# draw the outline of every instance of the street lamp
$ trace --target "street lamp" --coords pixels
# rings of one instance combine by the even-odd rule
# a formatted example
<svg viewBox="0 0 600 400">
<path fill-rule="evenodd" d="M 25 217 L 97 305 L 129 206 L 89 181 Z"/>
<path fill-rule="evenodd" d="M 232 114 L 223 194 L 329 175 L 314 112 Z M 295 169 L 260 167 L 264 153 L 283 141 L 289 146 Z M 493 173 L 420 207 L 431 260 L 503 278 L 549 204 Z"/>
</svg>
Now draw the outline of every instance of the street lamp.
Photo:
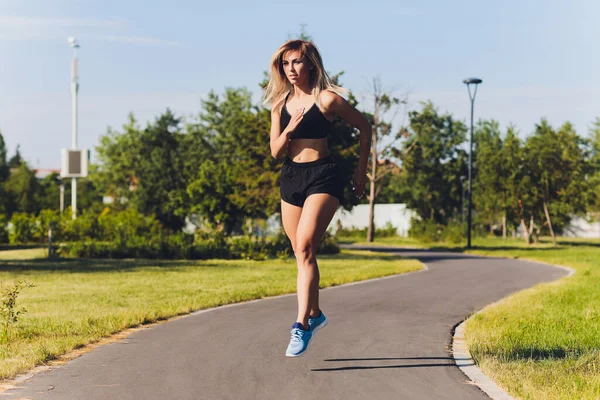
<svg viewBox="0 0 600 400">
<path fill-rule="evenodd" d="M 79 85 L 79 75 L 78 68 L 77 49 L 80 47 L 77 41 L 74 37 L 69 37 L 68 40 L 70 47 L 73 48 L 73 58 L 71 68 L 71 83 L 72 105 L 72 148 L 73 150 L 77 149 L 77 132 L 78 128 L 77 113 L 77 100 Z M 77 187 L 76 178 L 72 176 L 72 198 L 71 202 L 72 214 L 72 218 L 76 220 L 77 206 Z"/>
<path fill-rule="evenodd" d="M 460 179 L 462 191 L 461 204 L 461 221 L 464 228 L 465 218 L 465 191 L 465 182 L 467 179 L 467 177 L 463 175 L 459 177 L 461 178 Z"/>
<path fill-rule="evenodd" d="M 471 125 L 469 147 L 468 181 L 468 232 L 467 236 L 468 240 L 467 247 L 471 249 L 471 236 L 472 214 L 472 163 L 473 141 L 473 121 L 474 105 L 475 97 L 477 93 L 478 84 L 482 83 L 482 80 L 478 78 L 467 78 L 462 81 L 467 85 L 469 96 L 471 103 Z M 471 91 L 471 85 L 474 85 L 474 89 L 473 94 Z"/>
</svg>

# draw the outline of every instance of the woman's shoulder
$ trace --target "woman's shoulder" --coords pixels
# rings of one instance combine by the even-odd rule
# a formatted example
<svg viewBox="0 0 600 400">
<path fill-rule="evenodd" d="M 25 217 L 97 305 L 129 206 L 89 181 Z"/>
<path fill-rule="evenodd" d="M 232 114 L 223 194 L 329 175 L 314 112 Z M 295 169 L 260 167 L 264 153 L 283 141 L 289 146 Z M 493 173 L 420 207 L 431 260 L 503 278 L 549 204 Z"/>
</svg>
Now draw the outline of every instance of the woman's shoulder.
<svg viewBox="0 0 600 400">
<path fill-rule="evenodd" d="M 328 111 L 332 111 L 336 110 L 338 104 L 344 101 L 343 97 L 331 90 L 325 89 L 320 92 L 319 97 L 321 105 L 323 109 Z"/>
<path fill-rule="evenodd" d="M 286 92 L 274 100 L 272 104 L 271 105 L 271 110 L 272 114 L 274 114 L 279 115 L 281 112 L 283 104 L 290 92 Z"/>
</svg>

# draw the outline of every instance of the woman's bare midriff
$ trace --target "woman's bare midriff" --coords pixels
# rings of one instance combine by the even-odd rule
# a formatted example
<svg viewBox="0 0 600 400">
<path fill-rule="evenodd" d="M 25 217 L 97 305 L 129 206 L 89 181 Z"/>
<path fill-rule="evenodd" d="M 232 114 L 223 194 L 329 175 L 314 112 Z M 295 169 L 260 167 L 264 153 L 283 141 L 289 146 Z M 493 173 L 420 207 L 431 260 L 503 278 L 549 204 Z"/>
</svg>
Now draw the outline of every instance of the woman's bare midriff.
<svg viewBox="0 0 600 400">
<path fill-rule="evenodd" d="M 330 154 L 327 145 L 327 138 L 321 139 L 293 139 L 289 141 L 288 148 L 288 156 L 292 161 L 300 163 L 307 162 L 311 162 L 326 157 Z"/>
</svg>

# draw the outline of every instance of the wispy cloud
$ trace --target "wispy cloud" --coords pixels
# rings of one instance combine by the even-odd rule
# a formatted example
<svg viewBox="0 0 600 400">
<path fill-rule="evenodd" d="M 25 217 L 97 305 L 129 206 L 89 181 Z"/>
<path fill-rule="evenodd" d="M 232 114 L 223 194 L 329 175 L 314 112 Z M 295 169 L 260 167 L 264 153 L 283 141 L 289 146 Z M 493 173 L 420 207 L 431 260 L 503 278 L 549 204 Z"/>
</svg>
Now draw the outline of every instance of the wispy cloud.
<svg viewBox="0 0 600 400">
<path fill-rule="evenodd" d="M 158 38 L 138 36 L 129 36 L 107 35 L 97 35 L 93 36 L 89 36 L 88 39 L 95 40 L 115 42 L 127 43 L 139 45 L 156 46 L 168 46 L 177 47 L 182 46 L 180 42 L 171 40 L 167 40 Z"/>
<path fill-rule="evenodd" d="M 178 47 L 182 44 L 175 40 L 170 40 L 153 37 L 126 35 L 127 21 L 122 18 L 99 19 L 89 18 L 49 17 L 14 16 L 0 15 L 0 40 L 13 41 L 48 41 L 63 40 L 73 27 L 78 29 L 77 38 L 83 41 L 87 40 L 115 42 L 146 46 L 163 46 Z"/>
<path fill-rule="evenodd" d="M 77 27 L 100 28 L 109 28 L 124 27 L 126 24 L 124 20 L 119 18 L 103 19 L 79 18 L 32 17 L 26 16 L 6 16 L 0 15 L 0 26 L 9 27 Z"/>
</svg>

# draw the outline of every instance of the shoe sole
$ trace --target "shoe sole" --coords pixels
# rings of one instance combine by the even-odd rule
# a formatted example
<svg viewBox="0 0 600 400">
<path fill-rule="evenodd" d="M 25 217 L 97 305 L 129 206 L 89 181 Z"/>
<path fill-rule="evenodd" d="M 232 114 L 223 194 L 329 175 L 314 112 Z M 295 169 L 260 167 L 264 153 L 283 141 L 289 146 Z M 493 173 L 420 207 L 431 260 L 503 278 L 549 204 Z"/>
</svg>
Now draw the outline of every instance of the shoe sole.
<svg viewBox="0 0 600 400">
<path fill-rule="evenodd" d="M 313 336 L 320 330 L 325 327 L 328 323 L 328 319 L 326 317 L 325 320 L 319 325 L 315 328 L 313 330 Z"/>
</svg>

